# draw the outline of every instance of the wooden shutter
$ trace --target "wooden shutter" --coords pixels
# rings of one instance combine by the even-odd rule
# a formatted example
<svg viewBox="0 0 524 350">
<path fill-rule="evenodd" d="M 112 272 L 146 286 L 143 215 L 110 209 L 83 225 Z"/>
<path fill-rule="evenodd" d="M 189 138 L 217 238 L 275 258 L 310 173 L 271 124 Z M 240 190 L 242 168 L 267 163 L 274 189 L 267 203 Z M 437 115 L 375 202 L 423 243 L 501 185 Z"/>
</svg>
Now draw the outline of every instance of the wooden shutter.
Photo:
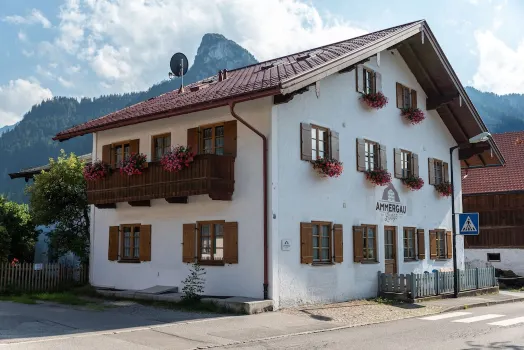
<svg viewBox="0 0 524 350">
<path fill-rule="evenodd" d="M 330 147 L 330 157 L 334 159 L 339 160 L 340 159 L 339 150 L 339 133 L 335 131 L 331 130 L 330 133 L 330 141 L 329 139 Z"/>
<path fill-rule="evenodd" d="M 453 255 L 452 248 L 452 233 L 451 231 L 447 231 L 446 234 L 446 255 L 447 259 L 452 259 Z"/>
<path fill-rule="evenodd" d="M 195 261 L 196 249 L 196 236 L 195 238 L 196 230 L 196 224 L 183 224 L 183 263 L 191 263 Z"/>
<path fill-rule="evenodd" d="M 357 139 L 357 171 L 362 171 L 362 172 L 366 170 L 365 163 L 365 140 L 363 139 Z"/>
<path fill-rule="evenodd" d="M 417 108 L 417 94 L 416 90 L 411 90 L 411 100 L 412 108 Z"/>
<path fill-rule="evenodd" d="M 428 158 L 428 165 L 429 183 L 430 185 L 434 185 L 436 184 L 435 175 L 434 162 L 436 161 L 432 158 Z"/>
<path fill-rule="evenodd" d="M 311 125 L 307 123 L 301 123 L 301 158 L 302 160 L 311 161 L 312 159 L 312 146 L 311 129 Z"/>
<path fill-rule="evenodd" d="M 107 164 L 111 164 L 112 166 L 111 151 L 112 147 L 109 143 L 109 145 L 103 145 L 102 150 L 102 161 Z"/>
<path fill-rule="evenodd" d="M 364 231 L 363 227 L 359 226 L 353 226 L 353 248 L 354 262 L 360 263 L 363 259 L 363 235 Z"/>
<path fill-rule="evenodd" d="M 300 223 L 300 229 L 301 249 L 300 247 L 301 255 L 301 264 L 309 264 L 313 263 L 313 253 L 312 230 L 312 223 Z"/>
<path fill-rule="evenodd" d="M 225 222 L 224 225 L 224 263 L 233 264 L 238 264 L 238 222 Z"/>
<path fill-rule="evenodd" d="M 199 154 L 200 150 L 199 145 L 199 128 L 192 128 L 187 130 L 187 147 L 189 147 L 195 154 Z"/>
<path fill-rule="evenodd" d="M 395 178 L 397 178 L 401 179 L 403 176 L 402 170 L 401 155 L 402 151 L 400 150 L 402 149 L 396 148 L 394 150 L 394 174 Z"/>
<path fill-rule="evenodd" d="M 424 260 L 425 258 L 425 234 L 424 229 L 417 229 L 417 234 L 418 254 L 418 259 L 420 260 Z"/>
<path fill-rule="evenodd" d="M 414 177 L 419 177 L 419 162 L 418 155 L 413 153 L 411 155 L 411 170 Z"/>
<path fill-rule="evenodd" d="M 119 226 L 110 226 L 109 229 L 109 235 L 108 256 L 108 260 L 113 261 L 114 261 L 118 260 L 119 246 Z"/>
<path fill-rule="evenodd" d="M 237 121 L 235 120 L 233 121 L 229 121 L 224 123 L 224 155 L 231 155 L 236 157 L 237 153 Z"/>
<path fill-rule="evenodd" d="M 140 261 L 151 261 L 151 225 L 141 225 L 140 230 L 140 245 L 139 249 Z"/>
<path fill-rule="evenodd" d="M 397 82 L 396 85 L 396 92 L 397 108 L 403 109 L 403 86 Z"/>
<path fill-rule="evenodd" d="M 381 144 L 378 145 L 379 151 L 379 165 L 381 169 L 387 170 L 387 155 L 386 146 Z"/>
<path fill-rule="evenodd" d="M 382 81 L 381 74 L 379 72 L 375 72 L 375 80 L 376 92 L 381 92 L 382 90 Z"/>
<path fill-rule="evenodd" d="M 444 182 L 449 182 L 449 170 L 448 163 L 444 162 L 442 164 L 442 170 L 443 178 Z"/>
<path fill-rule="evenodd" d="M 436 231 L 432 230 L 429 231 L 430 245 L 430 258 L 431 260 L 435 260 L 437 257 L 436 237 Z"/>
<path fill-rule="evenodd" d="M 334 254 L 333 259 L 335 263 L 342 263 L 343 261 L 343 226 L 340 224 L 334 224 L 333 227 L 334 252 Z"/>
<path fill-rule="evenodd" d="M 364 93 L 364 78 L 363 65 L 358 65 L 356 71 L 355 69 L 356 83 L 356 88 L 357 92 Z"/>
<path fill-rule="evenodd" d="M 139 153 L 140 149 L 139 148 L 139 139 L 134 139 L 129 142 L 130 148 L 130 154 Z"/>
</svg>

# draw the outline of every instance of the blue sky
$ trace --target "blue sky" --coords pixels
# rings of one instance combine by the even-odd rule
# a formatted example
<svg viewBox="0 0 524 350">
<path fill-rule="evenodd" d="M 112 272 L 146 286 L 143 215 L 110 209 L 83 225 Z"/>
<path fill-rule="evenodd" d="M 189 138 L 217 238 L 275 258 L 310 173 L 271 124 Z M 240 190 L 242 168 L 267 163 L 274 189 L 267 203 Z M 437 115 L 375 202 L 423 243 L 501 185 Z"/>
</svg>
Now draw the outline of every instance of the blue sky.
<svg viewBox="0 0 524 350">
<path fill-rule="evenodd" d="M 50 97 L 62 95 L 79 97 L 142 90 L 167 77 L 169 57 L 176 51 L 184 51 L 192 61 L 202 37 L 207 31 L 220 33 L 242 45 L 261 60 L 348 38 L 368 32 L 420 19 L 426 19 L 463 83 L 484 90 L 502 94 L 511 92 L 524 93 L 524 26 L 520 25 L 524 16 L 524 0 L 386 0 L 364 1 L 340 0 L 190 0 L 0 0 L 0 127 L 18 121 L 33 104 Z"/>
</svg>

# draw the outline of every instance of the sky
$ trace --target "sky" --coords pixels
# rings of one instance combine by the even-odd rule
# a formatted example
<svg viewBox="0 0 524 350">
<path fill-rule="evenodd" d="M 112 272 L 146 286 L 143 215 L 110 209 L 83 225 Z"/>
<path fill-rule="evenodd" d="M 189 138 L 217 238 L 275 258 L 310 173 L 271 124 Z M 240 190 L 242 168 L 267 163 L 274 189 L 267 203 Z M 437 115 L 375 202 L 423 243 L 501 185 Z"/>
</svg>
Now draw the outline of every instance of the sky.
<svg viewBox="0 0 524 350">
<path fill-rule="evenodd" d="M 47 0 L 0 0 L 0 127 L 18 122 L 32 105 L 54 96 L 93 97 L 106 94 L 145 90 L 154 84 L 167 79 L 170 56 L 179 50 L 187 55 L 191 64 L 203 35 L 207 33 L 219 33 L 247 48 L 259 61 L 346 39 L 366 33 L 425 18 L 463 84 L 499 94 L 524 93 L 524 25 L 524 0 L 383 0 L 365 1 L 343 0 Z"/>
</svg>

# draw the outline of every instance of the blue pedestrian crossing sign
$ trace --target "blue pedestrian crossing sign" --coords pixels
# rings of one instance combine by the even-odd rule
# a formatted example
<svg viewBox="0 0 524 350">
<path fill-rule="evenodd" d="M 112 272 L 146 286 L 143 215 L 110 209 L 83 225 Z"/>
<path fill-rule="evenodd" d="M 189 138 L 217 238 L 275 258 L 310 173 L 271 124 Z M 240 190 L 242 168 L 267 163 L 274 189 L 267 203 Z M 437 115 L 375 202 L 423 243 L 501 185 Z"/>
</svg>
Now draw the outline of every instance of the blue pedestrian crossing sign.
<svg viewBox="0 0 524 350">
<path fill-rule="evenodd" d="M 479 229 L 479 213 L 460 213 L 459 216 L 459 235 L 478 235 L 480 230 Z"/>
</svg>

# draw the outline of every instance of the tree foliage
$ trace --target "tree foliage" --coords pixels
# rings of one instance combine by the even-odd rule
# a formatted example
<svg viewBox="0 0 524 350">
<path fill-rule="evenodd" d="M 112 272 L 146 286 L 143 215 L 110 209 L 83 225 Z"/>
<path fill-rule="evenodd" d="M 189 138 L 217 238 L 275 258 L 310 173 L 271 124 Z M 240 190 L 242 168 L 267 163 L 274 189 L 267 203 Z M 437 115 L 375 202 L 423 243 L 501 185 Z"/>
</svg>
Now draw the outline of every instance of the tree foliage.
<svg viewBox="0 0 524 350">
<path fill-rule="evenodd" d="M 89 259 L 89 207 L 87 202 L 86 183 L 82 173 L 85 164 L 72 152 L 69 156 L 62 150 L 57 160 L 50 159 L 50 169 L 34 177 L 34 183 L 26 189 L 30 197 L 30 206 L 34 221 L 40 225 L 55 227 L 49 234 L 51 248 L 57 255 L 61 255 L 72 252 L 85 262 Z"/>
<path fill-rule="evenodd" d="M 35 225 L 31 217 L 28 206 L 26 205 L 8 201 L 4 198 L 0 196 L 0 262 L 4 262 L 13 258 L 23 261 L 32 262 L 34 257 L 34 248 L 39 232 L 35 229 Z"/>
</svg>

